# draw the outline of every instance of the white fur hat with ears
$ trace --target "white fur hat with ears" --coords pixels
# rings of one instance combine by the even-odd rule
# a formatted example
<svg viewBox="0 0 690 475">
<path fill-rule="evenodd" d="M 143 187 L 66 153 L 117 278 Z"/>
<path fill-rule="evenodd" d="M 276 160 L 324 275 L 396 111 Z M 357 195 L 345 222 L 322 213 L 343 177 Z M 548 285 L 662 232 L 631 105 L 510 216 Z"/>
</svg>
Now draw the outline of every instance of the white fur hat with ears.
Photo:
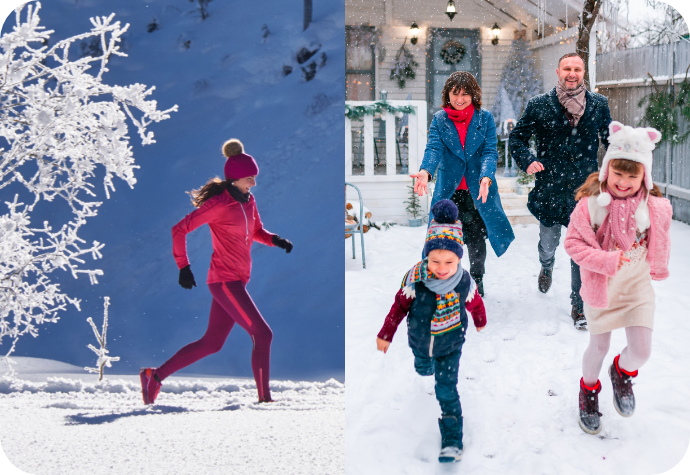
<svg viewBox="0 0 690 475">
<path fill-rule="evenodd" d="M 645 174 L 644 181 L 645 187 L 649 190 L 653 189 L 652 170 L 652 164 L 653 158 L 652 153 L 655 148 L 655 144 L 661 140 L 661 133 L 657 130 L 653 128 L 635 128 L 628 126 L 616 121 L 612 121 L 609 125 L 609 146 L 603 160 L 599 175 L 599 181 L 602 182 L 606 180 L 608 173 L 609 162 L 613 159 L 624 159 L 641 163 L 643 165 Z"/>
</svg>

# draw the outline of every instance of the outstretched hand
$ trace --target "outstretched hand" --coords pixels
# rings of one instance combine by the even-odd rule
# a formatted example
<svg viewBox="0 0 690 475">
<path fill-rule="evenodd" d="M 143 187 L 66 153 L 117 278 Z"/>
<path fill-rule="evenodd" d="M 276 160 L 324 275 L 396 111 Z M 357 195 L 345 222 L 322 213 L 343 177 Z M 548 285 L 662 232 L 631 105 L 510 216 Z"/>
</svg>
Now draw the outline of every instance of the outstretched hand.
<svg viewBox="0 0 690 475">
<path fill-rule="evenodd" d="M 289 240 L 282 238 L 278 235 L 274 235 L 272 238 L 272 244 L 275 246 L 285 250 L 287 252 L 285 253 L 290 253 L 293 248 L 293 244 Z"/>
<path fill-rule="evenodd" d="M 420 197 L 427 193 L 427 187 L 429 174 L 425 170 L 421 170 L 420 172 L 410 175 L 410 177 L 415 178 L 414 186 L 414 190 Z"/>
<path fill-rule="evenodd" d="M 188 265 L 180 270 L 178 283 L 184 288 L 187 289 L 192 289 L 192 287 L 196 287 L 196 283 L 190 265 Z"/>
</svg>

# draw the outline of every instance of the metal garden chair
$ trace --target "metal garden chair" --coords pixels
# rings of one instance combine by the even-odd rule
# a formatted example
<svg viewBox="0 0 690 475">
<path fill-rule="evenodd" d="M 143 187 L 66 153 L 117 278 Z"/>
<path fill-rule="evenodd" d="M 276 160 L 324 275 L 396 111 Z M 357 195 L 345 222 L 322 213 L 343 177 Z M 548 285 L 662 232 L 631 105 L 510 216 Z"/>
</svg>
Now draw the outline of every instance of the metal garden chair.
<svg viewBox="0 0 690 475">
<path fill-rule="evenodd" d="M 345 223 L 345 234 L 351 234 L 352 240 L 352 245 L 353 259 L 355 259 L 355 234 L 358 233 L 361 235 L 361 242 L 362 258 L 363 268 L 366 269 L 365 254 L 364 241 L 363 236 L 364 232 L 363 225 L 364 218 L 363 207 L 363 202 L 361 193 L 358 187 L 345 181 L 345 185 L 353 187 L 357 191 L 360 207 L 360 209 L 358 217 L 359 223 Z"/>
</svg>

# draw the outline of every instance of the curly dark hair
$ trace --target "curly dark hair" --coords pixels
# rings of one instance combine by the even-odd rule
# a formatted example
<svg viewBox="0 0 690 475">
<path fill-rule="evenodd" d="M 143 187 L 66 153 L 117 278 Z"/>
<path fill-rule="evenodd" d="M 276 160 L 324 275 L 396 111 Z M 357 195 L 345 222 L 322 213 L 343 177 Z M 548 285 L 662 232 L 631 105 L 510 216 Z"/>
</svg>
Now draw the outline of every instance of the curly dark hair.
<svg viewBox="0 0 690 475">
<path fill-rule="evenodd" d="M 464 71 L 456 71 L 451 74 L 446 81 L 442 93 L 442 103 L 441 107 L 445 107 L 450 106 L 450 101 L 449 94 L 452 92 L 457 92 L 463 90 L 472 97 L 472 102 L 475 108 L 477 109 L 481 108 L 481 89 L 475 78 L 470 72 Z"/>
</svg>

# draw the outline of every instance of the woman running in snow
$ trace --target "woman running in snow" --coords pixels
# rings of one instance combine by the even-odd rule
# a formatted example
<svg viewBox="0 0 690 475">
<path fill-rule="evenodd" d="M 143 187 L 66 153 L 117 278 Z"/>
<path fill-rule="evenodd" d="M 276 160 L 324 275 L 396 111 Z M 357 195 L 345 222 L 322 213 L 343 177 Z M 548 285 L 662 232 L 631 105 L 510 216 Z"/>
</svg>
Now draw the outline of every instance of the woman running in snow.
<svg viewBox="0 0 690 475">
<path fill-rule="evenodd" d="M 485 310 L 475 282 L 459 263 L 463 252 L 462 224 L 457 222 L 458 210 L 452 201 L 445 199 L 436 203 L 432 209 L 434 219 L 428 228 L 424 251 L 426 258 L 414 266 L 405 276 L 377 339 L 377 349 L 386 353 L 398 326 L 404 317 L 408 317 L 408 341 L 415 358 L 415 370 L 422 376 L 435 375 L 435 393 L 442 410 L 442 417 L 438 420 L 442 438 L 442 449 L 439 456 L 439 462 L 456 462 L 460 460 L 463 452 L 463 423 L 461 406 L 457 389 L 459 361 L 468 323 L 466 309 L 471 312 L 477 332 L 487 324 Z"/>
<path fill-rule="evenodd" d="M 597 434 L 601 430 L 598 395 L 602 388 L 598 377 L 610 344 L 611 331 L 618 328 L 626 328 L 627 346 L 613 361 L 608 371 L 613 385 L 614 407 L 621 416 L 628 417 L 634 413 L 635 402 L 631 381 L 650 356 L 655 304 L 655 295 L 650 281 L 667 279 L 670 239 L 671 205 L 652 181 L 652 152 L 661 136 L 657 130 L 650 128 L 633 128 L 614 121 L 609 126 L 609 145 L 599 173 L 592 173 L 576 193 L 578 203 L 571 217 L 565 240 L 565 250 L 580 267 L 582 280 L 581 295 L 584 301 L 584 312 L 590 334 L 590 343 L 583 356 L 583 375 L 580 382 L 579 407 L 579 424 L 586 433 Z"/>
<path fill-rule="evenodd" d="M 245 288 L 250 278 L 251 266 L 251 246 L 255 240 L 269 246 L 277 246 L 289 253 L 293 246 L 291 242 L 265 230 L 260 219 L 254 197 L 249 191 L 255 184 L 259 170 L 254 158 L 245 153 L 242 143 L 236 139 L 231 139 L 223 145 L 222 150 L 227 159 L 224 168 L 225 182 L 215 177 L 200 189 L 191 192 L 192 202 L 197 209 L 190 213 L 172 228 L 173 254 L 180 271 L 179 283 L 185 290 L 197 286 L 186 254 L 186 235 L 203 224 L 208 224 L 212 233 L 213 252 L 207 283 L 213 297 L 207 330 L 202 338 L 185 346 L 158 368 L 143 368 L 140 372 L 144 404 L 153 404 L 160 390 L 162 381 L 175 372 L 221 349 L 235 322 L 249 333 L 253 341 L 252 358 L 252 368 L 258 392 L 259 402 L 270 402 L 269 373 L 272 332 L 255 305 Z"/>
</svg>

